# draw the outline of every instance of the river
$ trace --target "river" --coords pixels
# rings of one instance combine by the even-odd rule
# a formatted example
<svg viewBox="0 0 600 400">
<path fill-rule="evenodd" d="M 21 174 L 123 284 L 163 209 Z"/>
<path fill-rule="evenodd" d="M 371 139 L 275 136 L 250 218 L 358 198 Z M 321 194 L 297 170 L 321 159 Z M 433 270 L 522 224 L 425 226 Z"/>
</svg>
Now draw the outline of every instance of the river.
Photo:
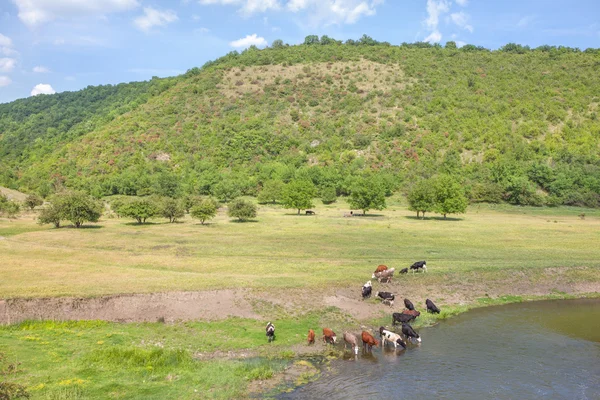
<svg viewBox="0 0 600 400">
<path fill-rule="evenodd" d="M 371 399 L 565 399 L 600 399 L 600 299 L 569 300 L 530 302 L 476 309 L 419 331 L 423 343 L 409 346 L 407 350 L 401 350 L 374 348 L 372 354 L 360 354 L 356 357 L 348 351 L 342 360 L 333 361 L 330 370 L 324 372 L 320 379 L 277 397 L 282 400 L 295 399 L 359 400 Z"/>
</svg>

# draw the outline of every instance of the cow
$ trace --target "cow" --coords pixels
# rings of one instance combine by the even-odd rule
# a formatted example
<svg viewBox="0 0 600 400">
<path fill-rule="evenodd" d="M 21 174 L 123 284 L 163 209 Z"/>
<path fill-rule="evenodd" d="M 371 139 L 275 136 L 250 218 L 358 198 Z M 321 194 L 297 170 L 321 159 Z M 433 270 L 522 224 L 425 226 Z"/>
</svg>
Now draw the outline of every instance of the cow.
<svg viewBox="0 0 600 400">
<path fill-rule="evenodd" d="M 376 292 L 375 296 L 380 298 L 384 304 L 388 304 L 391 308 L 392 307 L 395 299 L 395 295 L 389 292 Z"/>
<path fill-rule="evenodd" d="M 377 273 L 382 272 L 389 269 L 388 268 L 386 265 L 385 265 L 379 265 L 374 272 L 374 274 Z"/>
<path fill-rule="evenodd" d="M 415 319 L 420 316 L 420 312 L 416 310 L 412 310 L 404 309 L 402 313 L 406 315 L 410 315 L 414 317 Z"/>
<path fill-rule="evenodd" d="M 353 334 L 348 332 L 344 332 L 343 336 L 344 340 L 344 349 L 346 349 L 346 345 L 349 344 L 354 351 L 355 355 L 358 355 L 358 341 L 357 337 Z"/>
<path fill-rule="evenodd" d="M 422 268 L 423 272 L 427 272 L 427 270 L 426 261 L 418 261 L 411 265 L 410 268 L 411 269 L 413 273 L 418 270 Z"/>
<path fill-rule="evenodd" d="M 413 310 L 415 309 L 413 304 L 409 299 L 405 298 L 404 300 L 404 304 L 407 309 L 409 310 Z"/>
<path fill-rule="evenodd" d="M 404 274 L 408 273 L 408 268 L 404 268 L 399 271 L 400 274 Z"/>
<path fill-rule="evenodd" d="M 310 210 L 306 210 L 305 213 L 307 215 L 316 215 L 316 213 L 314 211 Z"/>
<path fill-rule="evenodd" d="M 406 343 L 402 340 L 401 336 L 395 333 L 385 329 L 382 325 L 379 330 L 382 340 L 382 347 L 385 347 L 386 342 L 388 341 L 394 344 L 394 348 L 395 348 L 399 345 L 405 349 L 406 349 Z"/>
<path fill-rule="evenodd" d="M 275 340 L 275 326 L 271 322 L 267 322 L 269 323 L 266 326 L 266 336 L 268 337 L 268 341 L 269 343 Z"/>
<path fill-rule="evenodd" d="M 372 286 L 371 281 L 368 281 L 362 288 L 362 295 L 363 299 L 368 298 L 370 298 L 372 293 Z"/>
<path fill-rule="evenodd" d="M 352 217 L 354 216 L 353 211 L 350 211 L 350 213 L 344 213 L 343 217 Z"/>
<path fill-rule="evenodd" d="M 363 331 L 361 337 L 363 344 L 363 350 L 369 351 L 370 352 L 372 348 L 372 346 L 379 346 L 379 341 L 376 340 L 369 332 Z"/>
<path fill-rule="evenodd" d="M 372 279 L 377 279 L 379 283 L 386 282 L 391 282 L 391 280 L 395 271 L 395 268 L 392 268 L 381 272 L 375 273 L 372 275 Z"/>
<path fill-rule="evenodd" d="M 398 323 L 406 323 L 417 318 L 413 315 L 411 315 L 400 313 L 393 313 L 392 315 L 393 319 L 392 324 L 395 325 Z"/>
<path fill-rule="evenodd" d="M 429 299 L 426 299 L 426 302 L 427 312 L 440 314 L 440 309 Z"/>
<path fill-rule="evenodd" d="M 421 338 L 420 337 L 408 323 L 403 323 L 402 326 L 402 332 L 409 341 L 409 337 L 410 339 L 411 340 L 415 339 L 418 341 L 416 342 L 421 342 Z"/>
<path fill-rule="evenodd" d="M 313 329 L 309 329 L 307 339 L 308 345 L 314 344 L 315 342 L 315 333 Z"/>
<path fill-rule="evenodd" d="M 334 344 L 336 343 L 337 337 L 334 331 L 328 328 L 323 328 L 323 340 L 325 343 Z"/>
</svg>

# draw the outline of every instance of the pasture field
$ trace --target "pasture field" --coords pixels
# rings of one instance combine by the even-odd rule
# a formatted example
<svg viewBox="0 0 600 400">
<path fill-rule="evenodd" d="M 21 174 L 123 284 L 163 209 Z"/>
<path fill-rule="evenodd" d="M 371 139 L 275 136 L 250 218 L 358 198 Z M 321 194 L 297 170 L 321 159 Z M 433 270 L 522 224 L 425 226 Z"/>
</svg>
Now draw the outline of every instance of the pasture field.
<svg viewBox="0 0 600 400">
<path fill-rule="evenodd" d="M 0 299 L 75 296 L 79 297 L 162 292 L 213 291 L 217 299 L 226 292 L 243 298 L 253 317 L 240 315 L 234 304 L 211 302 L 221 316 L 182 321 L 121 323 L 105 321 L 30 321 L 0 326 L 0 381 L 23 385 L 34 399 L 120 398 L 243 398 L 273 388 L 272 378 L 294 363 L 299 371 L 287 384 L 309 379 L 315 374 L 309 363 L 294 357 L 324 351 L 320 343 L 309 349 L 304 343 L 307 330 L 330 326 L 341 336 L 344 329 L 360 330 L 360 324 L 375 327 L 387 321 L 392 310 L 375 300 L 359 301 L 360 289 L 378 263 L 401 269 L 418 260 L 427 259 L 429 272 L 395 277 L 395 282 L 384 287 L 419 304 L 428 296 L 444 309 L 440 317 L 423 316 L 416 326 L 423 326 L 475 306 L 538 298 L 598 295 L 600 285 L 600 211 L 575 208 L 521 208 L 483 205 L 470 207 L 467 214 L 446 220 L 436 217 L 418 221 L 397 198 L 391 198 L 389 209 L 362 217 L 342 218 L 348 206 L 343 202 L 315 208 L 316 216 L 299 216 L 276 207 L 261 206 L 256 221 L 245 223 L 230 222 L 223 211 L 206 227 L 186 217 L 182 223 L 169 224 L 159 219 L 148 225 L 136 225 L 129 220 L 105 219 L 82 229 L 36 226 L 33 213 L 12 221 L 0 218 Z M 277 326 L 277 340 L 269 346 L 263 333 L 267 319 Z M 401 300 L 392 311 L 402 310 Z"/>
</svg>

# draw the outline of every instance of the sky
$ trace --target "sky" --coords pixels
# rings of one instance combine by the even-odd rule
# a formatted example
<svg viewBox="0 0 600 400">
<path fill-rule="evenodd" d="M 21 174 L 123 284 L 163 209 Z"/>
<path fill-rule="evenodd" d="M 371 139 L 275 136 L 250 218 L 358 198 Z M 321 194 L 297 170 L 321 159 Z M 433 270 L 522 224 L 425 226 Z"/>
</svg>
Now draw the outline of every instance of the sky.
<svg viewBox="0 0 600 400">
<path fill-rule="evenodd" d="M 0 103 L 34 95 L 83 89 L 89 85 L 114 84 L 177 75 L 235 50 L 240 51 L 253 44 L 263 49 L 278 38 L 289 44 L 299 44 L 309 34 L 326 35 L 340 40 L 357 39 L 363 34 L 394 44 L 419 41 L 444 43 L 451 40 L 460 46 L 466 43 L 493 49 L 512 42 L 534 47 L 545 44 L 585 48 L 600 48 L 600 0 L 269 0 L 0 0 Z"/>
</svg>

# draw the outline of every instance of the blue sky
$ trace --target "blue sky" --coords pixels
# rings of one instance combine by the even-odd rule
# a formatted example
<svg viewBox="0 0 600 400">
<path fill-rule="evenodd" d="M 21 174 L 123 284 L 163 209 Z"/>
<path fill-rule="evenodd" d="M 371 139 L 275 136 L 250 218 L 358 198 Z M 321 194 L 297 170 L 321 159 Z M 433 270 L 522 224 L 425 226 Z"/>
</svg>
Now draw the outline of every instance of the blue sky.
<svg viewBox="0 0 600 400">
<path fill-rule="evenodd" d="M 600 47 L 600 0 L 268 0 L 0 0 L 0 103 L 40 93 L 49 93 L 82 89 L 89 85 L 112 84 L 176 75 L 227 53 L 254 44 L 263 47 L 278 39 L 291 44 L 301 43 L 307 34 L 328 35 L 337 39 L 359 38 L 364 32 L 378 40 L 395 44 L 418 41 L 469 43 L 495 49 L 510 41 L 534 47 L 544 44 L 561 45 L 581 48 Z"/>
</svg>

